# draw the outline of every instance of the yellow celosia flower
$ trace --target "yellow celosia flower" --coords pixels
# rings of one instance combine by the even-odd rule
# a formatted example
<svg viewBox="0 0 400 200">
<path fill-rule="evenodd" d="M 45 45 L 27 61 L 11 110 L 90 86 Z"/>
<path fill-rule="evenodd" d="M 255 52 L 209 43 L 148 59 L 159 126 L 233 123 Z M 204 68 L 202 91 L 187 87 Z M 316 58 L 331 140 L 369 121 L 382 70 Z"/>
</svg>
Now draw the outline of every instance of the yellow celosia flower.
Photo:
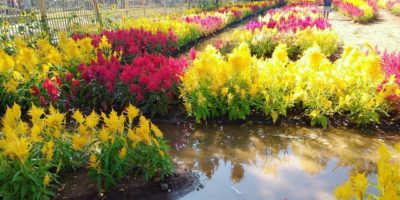
<svg viewBox="0 0 400 200">
<path fill-rule="evenodd" d="M 13 79 L 10 79 L 10 80 L 4 83 L 3 84 L 3 85 L 6 89 L 6 91 L 12 93 L 16 91 L 18 87 L 18 82 Z"/>
<path fill-rule="evenodd" d="M 46 156 L 45 157 L 47 161 L 51 161 L 53 157 L 54 149 L 54 142 L 55 141 L 51 140 L 49 141 L 45 144 L 43 146 L 41 150 L 41 153 Z"/>
<path fill-rule="evenodd" d="M 57 110 L 51 105 L 50 104 L 49 112 L 50 110 L 50 114 L 48 115 L 46 115 L 46 117 L 45 121 L 46 125 L 52 128 L 59 130 L 61 130 L 63 126 L 64 118 L 65 114 L 61 113 Z"/>
<path fill-rule="evenodd" d="M 77 110 L 73 113 L 72 118 L 76 120 L 76 122 L 80 123 L 78 124 L 83 124 L 85 121 L 85 119 L 82 113 L 78 110 Z"/>
<path fill-rule="evenodd" d="M 127 153 L 127 151 L 126 147 L 122 147 L 120 151 L 119 150 L 119 155 L 120 159 L 124 159 Z"/>
<path fill-rule="evenodd" d="M 30 110 L 28 112 L 29 115 L 31 116 L 32 120 L 33 123 L 37 123 L 43 115 L 45 113 L 43 108 L 40 108 L 36 107 L 33 103 L 32 106 Z"/>
<path fill-rule="evenodd" d="M 7 55 L 1 48 L 0 50 L 0 73 L 5 73 L 3 72 L 11 71 L 13 69 L 14 65 L 15 64 L 13 59 L 12 56 Z"/>
<path fill-rule="evenodd" d="M 127 136 L 132 142 L 133 146 L 134 146 L 139 142 L 141 141 L 141 138 L 137 135 L 136 134 L 133 130 L 129 129 L 127 135 Z"/>
<path fill-rule="evenodd" d="M 27 138 L 20 138 L 15 137 L 11 138 L 7 138 L 3 140 L 0 140 L 0 148 L 4 150 L 5 155 L 12 159 L 17 159 L 22 163 L 24 163 L 29 153 L 30 147 L 30 145 Z"/>
<path fill-rule="evenodd" d="M 78 151 L 82 151 L 84 147 L 85 147 L 87 143 L 88 145 L 89 140 L 88 136 L 80 135 L 73 135 L 72 138 L 72 145 L 73 149 Z"/>
<path fill-rule="evenodd" d="M 157 126 L 152 123 L 151 124 L 151 129 L 155 135 L 155 136 L 159 138 L 163 137 L 163 133 L 161 131 Z"/>
<path fill-rule="evenodd" d="M 11 108 L 8 107 L 5 114 L 2 119 L 2 122 L 3 126 L 7 126 L 6 125 L 12 128 L 16 128 L 19 120 L 20 120 L 21 114 L 21 109 L 19 105 L 18 104 L 14 104 Z"/>
<path fill-rule="evenodd" d="M 100 165 L 99 165 L 100 163 L 97 159 L 97 158 L 95 154 L 91 154 L 89 158 L 89 168 L 93 168 L 99 170 Z"/>
<path fill-rule="evenodd" d="M 233 66 L 236 71 L 239 71 L 245 68 L 250 66 L 251 62 L 251 58 L 250 49 L 247 43 L 241 43 L 238 47 L 234 49 L 232 53 L 228 54 L 228 62 Z"/>
<path fill-rule="evenodd" d="M 139 121 L 139 125 L 136 129 L 134 134 L 141 138 L 140 139 L 140 140 L 146 142 L 144 143 L 149 144 L 151 143 L 150 126 L 149 122 L 144 116 L 140 116 Z"/>
<path fill-rule="evenodd" d="M 85 121 L 86 123 L 84 124 L 88 125 L 86 126 L 92 129 L 96 127 L 98 125 L 100 118 L 98 114 L 96 112 L 92 111 L 90 115 L 86 117 Z"/>
<path fill-rule="evenodd" d="M 129 105 L 126 109 L 126 113 L 128 117 L 129 123 L 132 123 L 132 120 L 136 117 L 137 117 L 140 112 L 140 110 L 134 106 L 130 104 Z"/>
<path fill-rule="evenodd" d="M 51 179 L 49 175 L 47 174 L 46 174 L 43 180 L 43 184 L 46 188 L 48 186 L 51 181 Z"/>
<path fill-rule="evenodd" d="M 124 114 L 119 116 L 116 111 L 112 110 L 112 111 L 109 116 L 109 117 L 104 113 L 101 114 L 104 122 L 106 126 L 111 132 L 115 132 L 119 131 L 121 134 L 124 128 L 125 118 Z"/>
<path fill-rule="evenodd" d="M 111 138 L 110 134 L 109 133 L 108 129 L 102 128 L 100 131 L 99 135 L 99 139 L 103 142 L 106 142 L 110 140 Z"/>
<path fill-rule="evenodd" d="M 106 49 L 110 50 L 112 46 L 111 43 L 109 43 L 108 39 L 104 34 L 101 38 L 99 45 L 99 49 L 104 50 L 108 50 Z"/>
</svg>

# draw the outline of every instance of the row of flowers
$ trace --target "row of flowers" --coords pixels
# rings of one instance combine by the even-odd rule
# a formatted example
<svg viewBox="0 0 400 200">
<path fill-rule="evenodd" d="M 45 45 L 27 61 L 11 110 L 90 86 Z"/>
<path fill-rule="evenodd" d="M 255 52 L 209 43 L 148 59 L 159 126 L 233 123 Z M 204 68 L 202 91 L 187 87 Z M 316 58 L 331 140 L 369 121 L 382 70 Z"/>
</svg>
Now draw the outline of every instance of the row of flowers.
<svg viewBox="0 0 400 200">
<path fill-rule="evenodd" d="M 379 7 L 382 8 L 389 10 L 391 12 L 396 15 L 400 16 L 400 1 L 398 0 L 379 0 L 378 3 Z"/>
<path fill-rule="evenodd" d="M 257 57 L 271 56 L 276 46 L 279 44 L 285 43 L 288 47 L 289 57 L 293 60 L 297 59 L 304 51 L 316 43 L 320 46 L 325 55 L 330 56 L 337 51 L 339 40 L 336 33 L 331 28 L 331 26 L 327 20 L 323 18 L 320 8 L 312 4 L 303 4 L 301 5 L 291 5 L 278 9 L 270 10 L 266 15 L 248 23 L 243 30 L 236 31 L 234 34 L 235 41 L 244 41 L 248 43 L 253 54 L 259 56 Z"/>
<path fill-rule="evenodd" d="M 185 34 L 179 35 L 182 26 L 196 26 L 198 30 L 214 31 L 223 28 L 229 23 L 260 11 L 275 3 L 255 2 L 236 5 L 195 15 L 187 15 L 175 20 L 153 21 L 146 19 L 139 19 L 135 22 L 144 22 L 136 28 L 125 29 L 110 31 L 104 31 L 98 34 L 75 34 L 71 37 L 61 34 L 57 45 L 52 45 L 46 39 L 38 40 L 36 45 L 32 46 L 19 39 L 9 42 L 0 52 L 0 92 L 1 100 L 0 104 L 3 113 L 7 105 L 11 105 L 15 102 L 21 105 L 25 109 L 29 108 L 32 102 L 38 105 L 47 106 L 51 104 L 64 111 L 78 107 L 98 108 L 104 110 L 109 110 L 113 107 L 120 109 L 129 103 L 137 104 L 145 113 L 158 114 L 165 114 L 173 103 L 177 101 L 177 86 L 180 82 L 179 78 L 183 73 L 187 65 L 185 58 L 175 58 L 170 56 L 176 55 Z M 187 41 L 196 41 L 203 33 L 194 31 L 195 36 Z M 227 17 L 234 11 L 241 14 L 231 18 Z M 129 25 L 122 20 L 122 24 Z"/>
<path fill-rule="evenodd" d="M 4 51 L 0 51 L 1 73 L 0 79 L 1 83 L 0 92 L 2 97 L 1 104 L 3 108 L 16 102 L 22 105 L 25 110 L 33 103 L 44 106 L 53 105 L 60 109 L 67 111 L 71 108 L 98 108 L 104 110 L 110 110 L 111 106 L 120 109 L 130 103 L 137 105 L 146 113 L 151 112 L 152 115 L 159 113 L 165 114 L 170 104 L 176 101 L 176 94 L 179 78 L 183 73 L 187 65 L 185 58 L 177 58 L 165 56 L 161 54 L 151 54 L 144 50 L 133 49 L 129 42 L 137 42 L 129 37 L 118 38 L 126 33 L 130 36 L 138 31 L 122 31 L 113 38 L 112 45 L 104 34 L 99 40 L 87 37 L 75 40 L 61 35 L 58 47 L 53 46 L 46 40 L 39 40 L 37 48 L 28 47 L 22 40 L 16 40 L 12 48 L 15 52 L 8 54 Z M 124 54 L 125 50 L 131 54 Z"/>
<path fill-rule="evenodd" d="M 226 7 L 223 7 L 213 11 L 209 11 L 181 16 L 174 16 L 152 19 L 148 18 L 128 19 L 123 19 L 117 23 L 119 29 L 126 29 L 137 28 L 152 32 L 153 33 L 161 32 L 168 35 L 171 31 L 177 38 L 177 48 L 179 49 L 189 44 L 198 40 L 201 36 L 205 36 L 223 28 L 232 23 L 238 21 L 267 9 L 279 2 L 280 1 L 274 0 L 272 1 L 259 1 L 255 2 L 241 3 Z"/>
<path fill-rule="evenodd" d="M 156 175 L 163 178 L 172 173 L 172 161 L 167 153 L 169 148 L 159 128 L 142 116 L 137 108 L 129 105 L 123 113 L 118 114 L 114 111 L 108 114 L 103 113 L 99 115 L 93 111 L 90 115 L 84 115 L 77 109 L 72 116 L 73 123 L 66 122 L 65 114 L 51 107 L 48 112 L 41 108 L 33 106 L 28 112 L 30 120 L 25 122 L 20 118 L 23 114 L 19 105 L 15 104 L 8 108 L 1 120 L 2 124 L 2 135 L 0 135 L 0 196 L 5 199 L 50 199 L 55 196 L 54 192 L 60 187 L 59 180 L 60 174 L 86 168 L 90 177 L 101 191 L 116 185 L 129 173 L 133 170 L 144 175 L 147 180 Z"/>
<path fill-rule="evenodd" d="M 353 21 L 358 22 L 368 22 L 376 18 L 378 14 L 378 6 L 377 1 L 371 0 L 333 0 L 333 2 L 334 6 L 338 8 L 339 11 L 350 17 Z"/>
<path fill-rule="evenodd" d="M 280 116 L 285 117 L 289 111 L 299 110 L 310 119 L 312 125 L 319 124 L 326 127 L 329 119 L 335 115 L 343 116 L 359 124 L 378 123 L 381 117 L 391 111 L 391 102 L 387 100 L 394 94 L 398 95 L 400 91 L 393 75 L 386 79 L 384 71 L 380 67 L 380 57 L 371 47 L 368 54 L 355 47 L 346 47 L 340 58 L 333 63 L 329 61 L 317 45 L 307 49 L 302 57 L 296 61 L 291 61 L 288 57 L 288 47 L 284 44 L 280 44 L 275 48 L 272 58 L 268 59 L 252 57 L 248 43 L 243 43 L 225 57 L 214 48 L 209 45 L 204 52 L 198 53 L 197 57 L 182 78 L 181 93 L 188 114 L 195 117 L 197 121 L 217 117 L 227 117 L 232 120 L 245 119 L 250 115 L 261 113 L 265 116 L 269 116 L 274 123 Z"/>
</svg>

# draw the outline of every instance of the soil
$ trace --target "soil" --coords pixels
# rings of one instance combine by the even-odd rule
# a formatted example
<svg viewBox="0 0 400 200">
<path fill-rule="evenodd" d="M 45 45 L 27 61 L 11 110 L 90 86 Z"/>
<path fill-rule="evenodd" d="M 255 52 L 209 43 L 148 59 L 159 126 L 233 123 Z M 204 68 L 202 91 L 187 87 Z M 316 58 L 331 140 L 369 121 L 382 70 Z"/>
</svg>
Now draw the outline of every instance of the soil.
<svg viewBox="0 0 400 200">
<path fill-rule="evenodd" d="M 62 183 L 57 195 L 54 199 L 57 200 L 109 200 L 122 200 L 133 199 L 138 200 L 145 199 L 147 200 L 176 199 L 196 189 L 200 184 L 196 174 L 179 167 L 173 175 L 163 180 L 161 180 L 157 177 L 150 181 L 146 182 L 143 176 L 136 177 L 134 176 L 128 176 L 117 186 L 103 193 L 99 192 L 95 185 L 88 176 L 86 170 L 82 169 L 72 173 L 68 173 L 61 176 Z M 169 186 L 167 190 L 163 190 L 161 184 Z"/>
<path fill-rule="evenodd" d="M 377 19 L 369 23 L 364 24 L 356 23 L 352 22 L 349 18 L 335 11 L 331 13 L 329 19 L 332 26 L 336 31 L 345 44 L 348 44 L 360 46 L 367 42 L 381 50 L 386 49 L 389 51 L 400 51 L 400 17 L 396 16 L 385 10 L 380 9 Z"/>
</svg>

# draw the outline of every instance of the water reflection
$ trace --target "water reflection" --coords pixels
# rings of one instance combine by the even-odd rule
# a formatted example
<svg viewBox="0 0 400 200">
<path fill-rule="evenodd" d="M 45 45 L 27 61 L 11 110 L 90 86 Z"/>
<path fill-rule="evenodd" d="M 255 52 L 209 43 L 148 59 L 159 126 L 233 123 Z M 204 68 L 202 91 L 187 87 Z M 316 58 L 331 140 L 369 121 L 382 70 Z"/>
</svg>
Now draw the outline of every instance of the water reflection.
<svg viewBox="0 0 400 200">
<path fill-rule="evenodd" d="M 185 124 L 180 126 L 164 124 L 159 124 L 160 127 L 171 144 L 175 162 L 189 169 L 201 173 L 205 187 L 202 191 L 196 191 L 183 198 L 190 199 L 218 199 L 222 198 L 259 199 L 332 199 L 332 190 L 339 184 L 347 179 L 348 174 L 357 171 L 364 171 L 373 178 L 375 170 L 375 162 L 377 158 L 377 149 L 382 142 L 391 146 L 400 140 L 397 136 L 387 141 L 371 135 L 363 135 L 354 130 L 342 129 L 323 130 L 294 127 L 281 128 L 264 126 L 214 125 L 193 127 L 193 125 Z"/>
</svg>

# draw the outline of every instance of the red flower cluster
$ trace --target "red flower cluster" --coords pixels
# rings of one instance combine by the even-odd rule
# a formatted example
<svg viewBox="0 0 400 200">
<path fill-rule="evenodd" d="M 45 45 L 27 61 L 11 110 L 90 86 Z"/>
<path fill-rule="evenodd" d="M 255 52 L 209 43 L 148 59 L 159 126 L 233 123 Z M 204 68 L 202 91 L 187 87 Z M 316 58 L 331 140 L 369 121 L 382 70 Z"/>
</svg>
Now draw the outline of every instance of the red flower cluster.
<svg viewBox="0 0 400 200">
<path fill-rule="evenodd" d="M 93 35 L 74 35 L 73 38 L 78 39 L 84 37 L 91 37 L 94 46 L 98 47 L 102 37 L 104 34 L 112 45 L 112 50 L 118 52 L 123 51 L 122 61 L 125 63 L 130 63 L 132 59 L 138 56 L 142 56 L 146 53 L 159 53 L 168 56 L 175 54 L 177 51 L 177 38 L 172 30 L 167 34 L 160 32 L 154 34 L 150 31 L 146 31 L 142 29 L 132 29 L 128 30 L 123 30 L 105 31 L 99 34 Z"/>
<path fill-rule="evenodd" d="M 117 78 L 119 75 L 122 68 L 122 66 L 118 59 L 113 56 L 112 56 L 110 60 L 108 60 L 100 53 L 98 53 L 97 60 L 97 62 L 93 62 L 88 66 L 84 64 L 82 64 L 78 67 L 78 71 L 80 72 L 83 79 L 88 82 L 95 81 L 99 82 L 102 85 L 106 87 L 106 88 L 109 92 L 113 92 L 114 90 L 114 85 L 116 84 Z"/>
<path fill-rule="evenodd" d="M 165 92 L 170 99 L 174 96 L 171 90 L 172 85 L 177 85 L 179 81 L 179 77 L 183 74 L 183 70 L 186 68 L 187 64 L 186 60 L 182 57 L 177 59 L 170 57 L 170 58 L 160 55 L 146 54 L 142 57 L 137 57 L 133 59 L 131 65 L 125 66 L 121 74 L 121 80 L 125 85 L 129 85 L 130 91 L 131 92 L 136 94 L 136 100 L 140 102 L 144 99 L 144 94 L 150 92 Z"/>
<path fill-rule="evenodd" d="M 56 102 L 59 96 L 59 88 L 58 88 L 61 84 L 61 82 L 59 78 L 57 77 L 55 82 L 51 81 L 49 78 L 46 78 L 43 84 L 43 87 L 47 92 L 52 102 Z M 42 99 L 42 104 L 44 103 Z"/>
<path fill-rule="evenodd" d="M 109 60 L 106 59 L 99 53 L 97 61 L 88 66 L 83 64 L 78 67 L 78 69 L 83 79 L 88 83 L 100 84 L 105 87 L 108 92 L 113 93 L 117 90 L 121 91 L 117 84 L 121 83 L 129 88 L 129 92 L 135 94 L 136 101 L 140 102 L 144 100 L 147 93 L 156 92 L 165 92 L 171 100 L 174 95 L 171 89 L 172 86 L 178 84 L 180 75 L 182 75 L 187 63 L 184 58 L 174 58 L 161 55 L 144 53 L 143 56 L 135 57 L 130 64 L 122 65 L 114 56 Z"/>
</svg>

